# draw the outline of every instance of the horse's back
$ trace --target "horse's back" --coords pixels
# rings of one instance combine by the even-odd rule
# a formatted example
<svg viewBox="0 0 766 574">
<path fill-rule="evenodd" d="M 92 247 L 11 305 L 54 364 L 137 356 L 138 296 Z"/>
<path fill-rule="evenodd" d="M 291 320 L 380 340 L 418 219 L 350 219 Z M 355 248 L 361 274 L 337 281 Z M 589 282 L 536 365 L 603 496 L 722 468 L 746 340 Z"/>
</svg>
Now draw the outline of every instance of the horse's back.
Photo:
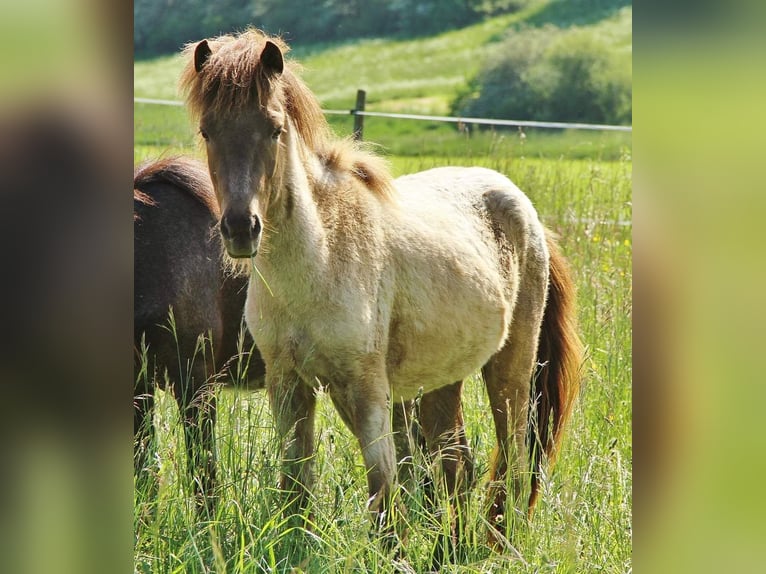
<svg viewBox="0 0 766 574">
<path fill-rule="evenodd" d="M 529 198 L 506 176 L 496 171 L 481 167 L 451 167 L 434 168 L 398 178 L 396 182 L 404 210 L 431 228 L 441 226 L 454 236 L 456 241 L 478 240 L 488 244 L 488 233 L 495 238 L 494 244 L 501 247 L 511 245 L 514 250 L 545 249 L 545 239 L 544 230 L 537 213 Z"/>
<path fill-rule="evenodd" d="M 396 178 L 395 183 L 401 199 L 407 207 L 419 206 L 426 210 L 432 210 L 435 203 L 451 205 L 457 207 L 460 211 L 459 217 L 463 217 L 471 208 L 479 212 L 486 208 L 492 210 L 492 203 L 487 203 L 490 198 L 504 197 L 517 203 L 520 211 L 533 220 L 537 221 L 537 214 L 528 197 L 506 176 L 494 170 L 482 167 L 468 167 L 447 166 L 434 168 Z"/>
<path fill-rule="evenodd" d="M 152 176 L 142 179 L 138 176 L 134 183 L 134 283 L 134 309 L 137 327 L 166 315 L 170 305 L 178 319 L 192 327 L 210 325 L 216 306 L 221 262 L 220 248 L 216 246 L 213 230 L 216 220 L 208 208 L 190 191 L 190 187 L 179 185 L 178 180 L 173 178 L 173 164 L 169 164 L 161 171 L 154 171 Z"/>
<path fill-rule="evenodd" d="M 224 361 L 237 353 L 237 339 L 246 293 L 247 278 L 229 275 L 225 269 L 223 250 L 215 229 L 217 218 L 214 193 L 204 165 L 193 160 L 178 158 L 141 166 L 136 172 L 134 181 L 134 342 L 138 349 L 143 336 L 160 369 L 176 369 L 181 357 L 183 363 L 193 356 L 199 335 L 212 335 L 215 357 Z M 176 333 L 169 332 L 169 311 L 172 307 Z"/>
</svg>

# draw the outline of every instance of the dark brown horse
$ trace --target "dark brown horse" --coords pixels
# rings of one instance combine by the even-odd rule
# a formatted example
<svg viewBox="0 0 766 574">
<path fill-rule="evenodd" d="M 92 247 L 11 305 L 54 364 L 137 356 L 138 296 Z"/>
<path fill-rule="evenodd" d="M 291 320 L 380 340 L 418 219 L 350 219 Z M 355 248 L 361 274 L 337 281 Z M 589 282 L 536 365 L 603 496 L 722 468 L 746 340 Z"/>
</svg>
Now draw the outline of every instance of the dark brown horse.
<svg viewBox="0 0 766 574">
<path fill-rule="evenodd" d="M 209 391 L 211 383 L 235 377 L 253 387 L 261 386 L 265 367 L 242 322 L 248 277 L 235 272 L 227 263 L 217 228 L 219 212 L 206 166 L 195 160 L 177 157 L 142 164 L 134 172 L 134 334 L 135 357 L 134 420 L 136 471 L 146 472 L 148 445 L 153 435 L 151 417 L 156 386 L 164 383 L 165 376 L 178 404 L 184 425 L 189 472 L 194 478 L 198 498 L 212 495 L 215 479 L 214 434 L 215 418 L 215 396 Z"/>
</svg>

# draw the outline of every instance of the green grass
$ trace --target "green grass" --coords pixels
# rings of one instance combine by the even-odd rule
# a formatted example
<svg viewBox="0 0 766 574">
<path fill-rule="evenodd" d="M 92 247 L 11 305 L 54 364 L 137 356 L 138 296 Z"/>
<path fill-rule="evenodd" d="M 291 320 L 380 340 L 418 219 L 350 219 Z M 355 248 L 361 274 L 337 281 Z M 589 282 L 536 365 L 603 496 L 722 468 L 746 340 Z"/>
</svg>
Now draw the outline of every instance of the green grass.
<svg viewBox="0 0 766 574">
<path fill-rule="evenodd" d="M 364 140 L 373 144 L 377 152 L 390 157 L 405 156 L 416 158 L 435 156 L 450 157 L 463 162 L 489 157 L 495 158 L 499 161 L 517 159 L 522 157 L 615 160 L 630 156 L 632 145 L 632 134 L 623 132 L 579 131 L 572 130 L 556 131 L 537 129 L 516 130 L 472 130 L 469 136 L 456 130 L 453 124 L 368 117 L 365 121 Z M 134 162 L 173 152 L 201 156 L 201 150 L 185 109 L 178 107 L 136 103 L 135 108 Z M 353 117 L 332 115 L 327 118 L 338 136 L 350 135 L 353 128 Z"/>
<path fill-rule="evenodd" d="M 544 480 L 542 496 L 532 524 L 516 523 L 512 548 L 498 555 L 484 546 L 484 490 L 480 483 L 469 499 L 468 521 L 471 540 L 464 562 L 444 569 L 448 572 L 627 572 L 631 563 L 632 444 L 631 439 L 631 237 L 631 162 L 627 159 L 616 162 L 566 160 L 478 158 L 470 163 L 490 166 L 506 173 L 532 197 L 544 222 L 559 234 L 563 250 L 569 259 L 579 288 L 581 332 L 588 349 L 583 389 L 557 466 Z M 221 502 L 217 515 L 205 522 L 196 520 L 183 476 L 184 458 L 176 411 L 169 396 L 160 391 L 158 454 L 154 468 L 160 482 L 156 493 L 138 490 L 135 502 L 135 567 L 138 572 L 393 572 L 392 560 L 369 534 L 364 471 L 358 446 L 335 413 L 330 400 L 321 397 L 317 426 L 315 529 L 310 533 L 289 528 L 280 520 L 280 499 L 276 490 L 278 461 L 271 418 L 264 393 L 222 390 L 219 394 L 218 444 Z M 483 385 L 477 380 L 469 380 L 465 393 L 466 427 L 483 480 L 495 437 Z M 443 523 L 425 510 L 420 492 L 407 502 L 411 534 L 406 559 L 418 573 L 428 568 L 431 550 Z M 408 172 L 453 162 L 449 158 L 429 157 L 397 157 L 392 160 L 395 173 Z"/>
<path fill-rule="evenodd" d="M 364 140 L 373 144 L 377 152 L 390 157 L 403 156 L 418 158 L 433 156 L 450 157 L 462 162 L 491 157 L 500 161 L 517 159 L 523 157 L 616 160 L 631 156 L 632 134 L 621 132 L 527 129 L 522 132 L 518 130 L 471 130 L 469 135 L 458 132 L 453 124 L 368 117 L 365 121 Z M 134 108 L 134 163 L 169 153 L 183 153 L 202 157 L 202 151 L 186 111 L 183 107 L 135 103 Z M 328 120 L 339 137 L 352 134 L 353 120 L 351 116 L 329 115 Z"/>
<path fill-rule="evenodd" d="M 515 522 L 512 548 L 498 555 L 484 546 L 484 491 L 482 487 L 495 437 L 485 392 L 479 380 L 468 380 L 464 395 L 467 434 L 474 449 L 480 481 L 468 502 L 469 546 L 464 560 L 444 572 L 628 572 L 631 567 L 632 541 L 631 326 L 632 182 L 631 135 L 622 133 L 527 131 L 523 140 L 515 130 L 472 132 L 470 139 L 448 124 L 365 118 L 365 137 L 388 156 L 395 176 L 441 165 L 484 165 L 505 173 L 532 198 L 544 223 L 557 232 L 578 284 L 581 332 L 588 349 L 582 393 L 555 469 L 546 476 L 533 523 Z M 220 504 L 216 515 L 205 521 L 197 520 L 189 494 L 178 414 L 169 395 L 159 391 L 157 454 L 151 470 L 158 478 L 156 488 L 138 485 L 134 504 L 135 568 L 136 572 L 393 572 L 392 560 L 369 534 L 364 471 L 358 445 L 339 419 L 327 397 L 320 399 L 317 423 L 315 526 L 311 534 L 281 523 L 280 498 L 276 491 L 278 464 L 272 419 L 263 392 L 219 390 L 218 441 Z M 325 107 L 351 109 L 357 88 L 367 88 L 369 110 L 446 114 L 449 102 L 508 30 L 525 22 L 572 24 L 565 2 L 541 2 L 519 14 L 492 19 L 468 28 L 418 40 L 369 40 L 358 43 L 297 48 L 294 53 L 306 67 L 304 76 Z M 135 162 L 178 152 L 203 157 L 184 108 L 135 104 Z M 431 550 L 444 522 L 424 509 L 421 491 L 406 501 L 411 531 L 406 560 L 416 572 L 427 571 Z M 135 64 L 135 96 L 175 99 L 180 60 L 176 55 Z M 351 133 L 351 116 L 329 116 L 338 134 Z"/>
</svg>

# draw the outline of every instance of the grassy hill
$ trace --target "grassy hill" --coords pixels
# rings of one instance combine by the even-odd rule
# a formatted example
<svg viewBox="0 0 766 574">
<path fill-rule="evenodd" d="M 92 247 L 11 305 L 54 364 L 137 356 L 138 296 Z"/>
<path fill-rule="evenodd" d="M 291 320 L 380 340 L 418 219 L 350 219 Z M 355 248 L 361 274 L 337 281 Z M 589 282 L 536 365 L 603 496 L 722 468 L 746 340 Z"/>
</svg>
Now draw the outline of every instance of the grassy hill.
<svg viewBox="0 0 766 574">
<path fill-rule="evenodd" d="M 325 108 L 346 110 L 353 108 L 357 88 L 367 90 L 367 110 L 424 114 L 449 115 L 450 104 L 468 85 L 470 80 L 499 46 L 508 33 L 523 34 L 525 28 L 552 24 L 563 28 L 584 24 L 596 34 L 609 35 L 615 47 L 626 55 L 626 65 L 630 65 L 632 8 L 619 1 L 567 2 L 554 0 L 530 3 L 523 11 L 490 19 L 462 29 L 418 39 L 373 39 L 344 44 L 294 45 L 291 56 L 304 65 L 303 77 Z M 459 157 L 482 157 L 488 154 L 527 156 L 618 159 L 630 152 L 631 134 L 607 132 L 552 132 L 544 130 L 527 130 L 523 139 L 511 130 L 474 134 L 471 139 L 459 134 L 453 125 L 418 121 L 365 118 L 365 139 L 381 145 L 384 153 L 403 156 L 436 155 Z M 135 110 L 137 158 L 168 147 L 185 149 L 193 144 L 193 131 L 182 109 L 137 104 Z M 134 95 L 140 97 L 179 99 L 176 82 L 184 62 L 176 55 L 136 62 L 134 69 Z M 353 124 L 351 116 L 329 116 L 329 120 L 339 134 L 349 134 Z"/>
</svg>

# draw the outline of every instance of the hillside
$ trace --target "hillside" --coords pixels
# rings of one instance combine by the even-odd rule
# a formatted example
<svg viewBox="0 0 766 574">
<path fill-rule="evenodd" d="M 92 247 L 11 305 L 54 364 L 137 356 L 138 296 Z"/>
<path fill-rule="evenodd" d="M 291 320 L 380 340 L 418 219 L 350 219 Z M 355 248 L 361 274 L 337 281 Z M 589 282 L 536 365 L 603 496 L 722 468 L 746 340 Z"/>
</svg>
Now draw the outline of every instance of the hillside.
<svg viewBox="0 0 766 574">
<path fill-rule="evenodd" d="M 406 110 L 439 113 L 446 113 L 451 99 L 476 71 L 495 41 L 514 23 L 523 21 L 523 13 L 494 18 L 460 30 L 448 32 L 424 39 L 400 40 L 385 39 L 363 40 L 350 44 L 311 46 L 293 46 L 291 55 L 303 65 L 303 77 L 325 107 L 346 109 L 353 102 L 356 88 L 368 89 L 368 102 L 372 109 L 381 104 L 394 102 L 392 108 L 402 111 L 409 102 L 416 102 Z M 179 54 L 150 60 L 136 61 L 134 68 L 134 96 L 173 99 L 178 97 L 175 82 L 183 65 Z"/>
<path fill-rule="evenodd" d="M 452 104 L 468 87 L 485 62 L 495 54 L 508 34 L 523 34 L 527 28 L 580 26 L 596 35 L 609 37 L 614 49 L 622 53 L 629 74 L 632 37 L 632 8 L 623 1 L 550 0 L 531 3 L 522 11 L 489 19 L 465 28 L 423 38 L 362 40 L 347 44 L 293 45 L 292 56 L 304 65 L 303 77 L 325 108 L 346 110 L 353 107 L 356 89 L 367 90 L 367 110 L 449 115 Z M 453 125 L 422 122 L 366 118 L 365 139 L 379 143 L 386 152 L 401 155 L 444 154 L 459 155 L 482 155 L 500 146 L 519 144 L 518 138 L 474 137 L 471 141 L 460 140 Z M 631 144 L 630 134 L 589 132 L 563 135 L 538 132 L 526 134 L 526 153 L 580 157 L 596 153 L 616 160 Z M 141 145 L 176 145 L 189 139 L 192 130 L 183 128 L 187 119 L 176 110 L 136 105 L 136 144 Z M 183 64 L 178 55 L 136 62 L 134 68 L 134 94 L 138 97 L 178 99 L 176 82 Z M 346 116 L 329 116 L 337 132 L 345 134 L 351 131 L 352 119 Z M 572 5 L 579 5 L 581 10 L 573 10 Z M 150 135 L 139 134 L 145 128 Z"/>
</svg>

